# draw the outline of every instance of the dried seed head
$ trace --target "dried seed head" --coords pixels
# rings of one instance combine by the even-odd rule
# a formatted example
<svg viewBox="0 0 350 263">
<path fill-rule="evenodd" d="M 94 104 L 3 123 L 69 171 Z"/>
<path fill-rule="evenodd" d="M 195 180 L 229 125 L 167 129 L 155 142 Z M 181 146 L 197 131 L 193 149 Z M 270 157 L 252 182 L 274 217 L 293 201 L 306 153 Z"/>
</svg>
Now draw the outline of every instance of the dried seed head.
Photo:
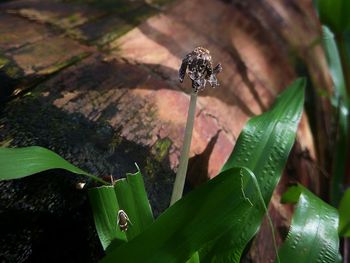
<svg viewBox="0 0 350 263">
<path fill-rule="evenodd" d="M 219 85 L 216 75 L 217 74 L 222 71 L 221 64 L 217 64 L 213 69 L 212 62 L 212 58 L 210 54 L 209 50 L 202 47 L 196 47 L 193 51 L 186 55 L 182 62 L 181 66 L 179 70 L 179 79 L 181 83 L 182 83 L 185 76 L 186 72 L 192 81 L 192 86 L 195 92 L 197 92 L 204 89 L 208 80 L 210 86 L 214 88 Z"/>
</svg>

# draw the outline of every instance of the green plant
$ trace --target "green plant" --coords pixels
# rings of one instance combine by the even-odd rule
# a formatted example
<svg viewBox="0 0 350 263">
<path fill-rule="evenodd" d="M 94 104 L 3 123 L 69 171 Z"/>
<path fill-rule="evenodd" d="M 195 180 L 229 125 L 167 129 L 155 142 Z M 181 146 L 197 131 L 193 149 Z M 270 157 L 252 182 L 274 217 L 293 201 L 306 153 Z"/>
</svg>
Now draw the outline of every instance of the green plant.
<svg viewBox="0 0 350 263">
<path fill-rule="evenodd" d="M 174 262 L 183 263 L 190 258 L 190 262 L 239 262 L 243 251 L 251 239 L 257 232 L 265 215 L 272 193 L 278 182 L 295 138 L 296 131 L 303 108 L 304 79 L 294 81 L 279 97 L 271 110 L 250 120 L 243 130 L 230 157 L 218 176 L 194 190 L 170 207 L 155 220 L 150 209 L 140 170 L 135 174 L 128 174 L 126 179 L 118 180 L 115 184 L 89 189 L 89 195 L 97 231 L 106 255 L 101 262 Z M 276 255 L 277 262 L 335 262 L 339 259 L 338 216 L 336 209 L 328 205 L 302 186 L 294 186 L 284 197 L 284 201 L 298 202 L 287 239 Z M 46 169 L 59 168 L 85 175 L 103 184 L 107 183 L 73 166 L 49 150 L 38 147 L 13 149 L 0 148 L 1 181 L 23 177 Z M 117 214 L 120 209 L 125 210 L 130 217 L 130 226 L 126 232 L 121 231 L 117 223 Z M 300 232 L 304 227 L 308 227 L 308 231 Z"/>
<path fill-rule="evenodd" d="M 339 207 L 339 234 L 344 237 L 350 237 L 350 209 L 349 211 L 350 203 L 350 189 L 348 189 L 344 194 L 340 202 Z"/>
<path fill-rule="evenodd" d="M 323 40 L 322 44 L 326 54 L 329 70 L 333 83 L 333 87 L 334 93 L 331 102 L 335 113 L 333 117 L 336 121 L 335 129 L 336 131 L 336 139 L 334 148 L 332 150 L 333 154 L 333 158 L 331 174 L 330 195 L 329 202 L 335 206 L 339 206 L 340 219 L 339 232 L 340 236 L 344 237 L 343 243 L 344 259 L 344 263 L 349 260 L 346 251 L 350 248 L 346 238 L 349 237 L 348 228 L 348 223 L 350 219 L 350 215 L 346 211 L 346 206 L 349 206 L 349 189 L 346 190 L 348 178 L 348 173 L 346 165 L 350 161 L 349 142 L 350 137 L 349 126 L 350 117 L 349 112 L 350 108 L 349 103 L 350 81 L 350 17 L 348 13 L 350 6 L 350 2 L 346 0 L 318 0 L 313 2 L 315 2 L 321 23 L 323 24 Z"/>
</svg>

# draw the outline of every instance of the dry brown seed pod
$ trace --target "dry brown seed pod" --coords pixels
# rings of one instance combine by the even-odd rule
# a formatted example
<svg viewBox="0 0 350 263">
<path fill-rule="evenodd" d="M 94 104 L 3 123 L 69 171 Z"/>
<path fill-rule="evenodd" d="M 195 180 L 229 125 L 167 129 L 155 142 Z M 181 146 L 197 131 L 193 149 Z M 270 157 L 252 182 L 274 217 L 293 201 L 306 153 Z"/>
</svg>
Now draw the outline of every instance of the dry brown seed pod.
<svg viewBox="0 0 350 263">
<path fill-rule="evenodd" d="M 202 47 L 196 47 L 192 52 L 188 53 L 182 61 L 179 71 L 179 79 L 182 84 L 186 73 L 192 81 L 192 87 L 196 93 L 197 92 L 205 88 L 207 81 L 208 81 L 210 85 L 214 88 L 219 85 L 216 75 L 222 71 L 222 67 L 221 64 L 217 64 L 213 69 L 212 62 L 212 58 L 210 54 L 209 50 Z"/>
</svg>

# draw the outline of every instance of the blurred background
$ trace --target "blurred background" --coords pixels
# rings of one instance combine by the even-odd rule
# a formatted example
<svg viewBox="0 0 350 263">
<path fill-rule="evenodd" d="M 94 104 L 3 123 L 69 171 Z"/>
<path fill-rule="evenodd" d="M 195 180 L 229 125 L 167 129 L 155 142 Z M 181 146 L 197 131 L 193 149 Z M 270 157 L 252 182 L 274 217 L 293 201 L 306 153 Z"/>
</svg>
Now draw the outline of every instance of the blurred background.
<svg viewBox="0 0 350 263">
<path fill-rule="evenodd" d="M 349 89 L 350 80 L 347 48 L 349 23 L 344 26 L 332 19 L 348 9 L 328 8 L 329 13 L 321 11 L 321 23 L 312 0 L 247 0 L 243 1 L 203 0 L 16 0 L 0 2 L 0 145 L 8 147 L 38 145 L 49 148 L 80 167 L 102 177 L 120 178 L 127 172 L 135 172 L 134 161 L 141 167 L 153 209 L 156 216 L 167 207 L 181 149 L 191 87 L 188 79 L 181 85 L 178 80 L 178 69 L 184 56 L 199 45 L 210 50 L 214 63 L 221 63 L 224 71 L 218 75 L 221 86 L 216 89 L 208 88 L 199 94 L 189 165 L 187 188 L 189 190 L 215 176 L 230 154 L 241 130 L 248 119 L 267 110 L 281 91 L 298 76 L 305 76 L 308 81 L 305 110 L 298 132 L 298 136 L 283 177 L 273 196 L 269 209 L 278 230 L 278 242 L 282 241 L 288 231 L 293 208 L 280 205 L 280 195 L 290 183 L 300 182 L 336 207 L 349 182 L 348 135 L 348 109 L 346 85 Z M 63 171 L 55 171 L 49 178 L 47 172 L 16 181 L 0 182 L 0 262 L 96 262 L 103 253 L 93 226 L 93 221 L 85 192 L 74 188 L 81 178 L 69 176 L 62 177 Z M 265 221 L 243 262 L 270 262 L 274 255 L 269 228 Z M 321 25 L 326 23 L 335 34 L 336 52 L 342 70 L 330 63 L 332 56 L 325 46 L 333 34 Z M 342 246 L 343 253 L 348 250 L 346 240 Z"/>
</svg>

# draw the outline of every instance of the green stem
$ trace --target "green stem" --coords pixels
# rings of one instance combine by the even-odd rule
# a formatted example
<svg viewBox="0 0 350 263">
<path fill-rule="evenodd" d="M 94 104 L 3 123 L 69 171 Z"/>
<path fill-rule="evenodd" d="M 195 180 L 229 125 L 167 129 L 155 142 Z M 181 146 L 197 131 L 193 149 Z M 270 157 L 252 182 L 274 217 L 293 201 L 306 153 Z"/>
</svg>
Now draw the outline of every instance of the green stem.
<svg viewBox="0 0 350 263">
<path fill-rule="evenodd" d="M 192 135 L 193 128 L 195 116 L 197 96 L 197 92 L 193 92 L 191 95 L 189 109 L 188 113 L 186 126 L 183 147 L 181 153 L 179 166 L 177 172 L 170 203 L 170 205 L 174 204 L 177 201 L 182 197 L 185 181 L 188 163 L 189 150 L 190 150 Z"/>
<path fill-rule="evenodd" d="M 262 194 L 260 188 L 259 184 L 255 176 L 251 176 L 252 179 L 256 188 L 257 188 L 258 195 L 262 205 L 266 214 L 271 231 L 273 242 L 273 244 L 276 256 L 276 261 L 279 263 L 281 262 L 279 256 L 278 251 L 277 244 L 274 227 L 271 217 L 269 213 Z M 249 199 L 248 199 L 250 203 L 251 203 Z"/>
</svg>

